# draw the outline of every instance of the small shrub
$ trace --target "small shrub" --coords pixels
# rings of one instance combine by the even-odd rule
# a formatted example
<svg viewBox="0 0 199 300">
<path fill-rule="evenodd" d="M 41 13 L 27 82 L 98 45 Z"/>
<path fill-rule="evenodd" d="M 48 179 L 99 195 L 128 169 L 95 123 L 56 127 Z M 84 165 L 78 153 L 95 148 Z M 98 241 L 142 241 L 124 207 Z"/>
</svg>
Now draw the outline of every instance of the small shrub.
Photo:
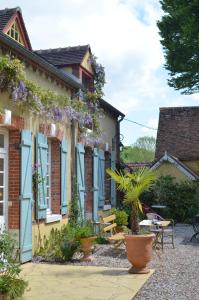
<svg viewBox="0 0 199 300">
<path fill-rule="evenodd" d="M 168 176 L 161 176 L 154 184 L 149 191 L 145 192 L 142 199 L 144 203 L 149 205 L 159 203 L 167 206 L 167 208 L 162 212 L 162 216 L 166 218 L 173 218 L 177 222 L 191 223 L 194 215 L 199 214 L 199 188 L 197 183 L 192 182 L 188 181 L 180 182 L 181 183 L 176 182 L 174 177 Z"/>
<path fill-rule="evenodd" d="M 126 226 L 128 223 L 128 213 L 127 215 L 126 211 L 115 208 L 112 208 L 111 210 L 111 214 L 115 214 L 116 215 L 116 219 L 115 222 L 116 222 L 118 226 Z"/>
<path fill-rule="evenodd" d="M 6 295 L 8 298 L 13 300 L 18 298 L 22 296 L 28 284 L 27 282 L 20 278 L 19 279 L 19 275 L 21 271 L 19 263 L 17 263 L 16 258 L 16 253 L 15 248 L 16 244 L 15 240 L 11 237 L 9 233 L 5 232 L 0 234 L 0 272 L 4 273 L 0 276 L 0 294 Z"/>
<path fill-rule="evenodd" d="M 43 246 L 39 248 L 38 252 L 37 250 L 37 255 L 42 256 L 44 260 L 66 261 L 67 261 L 71 260 L 75 252 L 78 250 L 79 244 L 76 237 L 76 228 L 69 224 L 62 226 L 61 230 L 56 229 L 52 229 L 48 238 L 44 237 Z"/>
<path fill-rule="evenodd" d="M 16 299 L 22 296 L 23 295 L 28 284 L 27 282 L 22 279 L 18 278 L 14 277 L 16 276 L 4 275 L 4 274 L 0 276 L 0 293 L 9 297 L 9 299 Z"/>
</svg>

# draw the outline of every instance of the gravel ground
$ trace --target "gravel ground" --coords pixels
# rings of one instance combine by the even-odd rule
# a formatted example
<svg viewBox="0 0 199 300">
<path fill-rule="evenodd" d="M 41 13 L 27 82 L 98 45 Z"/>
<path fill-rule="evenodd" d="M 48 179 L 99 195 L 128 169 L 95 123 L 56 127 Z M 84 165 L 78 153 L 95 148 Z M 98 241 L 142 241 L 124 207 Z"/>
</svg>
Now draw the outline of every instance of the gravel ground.
<svg viewBox="0 0 199 300">
<path fill-rule="evenodd" d="M 154 273 L 135 297 L 134 300 L 156 300 L 154 299 L 163 300 L 199 300 L 199 238 L 190 243 L 190 238 L 193 234 L 193 230 L 191 226 L 179 224 L 175 226 L 175 249 L 172 248 L 172 245 L 165 245 L 164 253 L 160 253 L 160 259 L 155 253 L 150 267 L 155 269 Z M 78 265 L 88 265 L 129 268 L 130 265 L 126 257 L 124 249 L 121 248 L 116 250 L 108 245 L 97 245 L 94 252 L 94 261 L 90 263 L 79 262 L 77 261 L 71 264 Z"/>
</svg>

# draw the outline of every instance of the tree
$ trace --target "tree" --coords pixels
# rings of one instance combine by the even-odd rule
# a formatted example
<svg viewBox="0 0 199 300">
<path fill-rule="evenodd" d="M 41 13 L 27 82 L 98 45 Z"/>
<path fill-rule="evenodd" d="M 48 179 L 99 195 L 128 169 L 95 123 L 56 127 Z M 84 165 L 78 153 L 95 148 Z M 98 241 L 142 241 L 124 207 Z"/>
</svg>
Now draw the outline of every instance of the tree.
<svg viewBox="0 0 199 300">
<path fill-rule="evenodd" d="M 121 153 L 121 156 L 125 163 L 126 162 L 136 162 L 151 161 L 154 159 L 155 147 L 156 139 L 153 137 L 145 136 L 137 139 L 136 141 L 132 146 L 128 146 L 124 147 Z"/>
<path fill-rule="evenodd" d="M 145 137 L 141 137 L 137 139 L 134 145 L 139 148 L 142 149 L 144 149 L 148 151 L 152 151 L 154 152 L 155 150 L 156 140 L 155 138 L 151 136 L 152 137 L 148 136 L 143 136 Z"/>
<path fill-rule="evenodd" d="M 169 85 L 177 90 L 181 90 L 182 94 L 192 94 L 199 91 L 199 15 L 199 0 L 160 0 L 161 7 L 165 14 L 160 21 L 156 22 L 160 31 L 161 43 L 163 46 L 166 62 L 165 67 L 169 72 L 170 78 L 168 81 Z"/>
<path fill-rule="evenodd" d="M 152 170 L 145 168 L 141 169 L 140 169 L 135 172 L 131 173 L 127 172 L 124 174 L 120 171 L 117 170 L 107 169 L 107 172 L 117 184 L 117 188 L 118 190 L 123 192 L 124 194 L 124 203 L 129 206 L 130 206 L 131 210 L 131 226 L 132 234 L 138 234 L 139 232 L 139 227 L 138 220 L 139 212 L 142 212 L 142 206 L 140 200 L 141 194 L 145 191 L 149 189 L 155 181 L 156 179 L 156 174 Z"/>
</svg>

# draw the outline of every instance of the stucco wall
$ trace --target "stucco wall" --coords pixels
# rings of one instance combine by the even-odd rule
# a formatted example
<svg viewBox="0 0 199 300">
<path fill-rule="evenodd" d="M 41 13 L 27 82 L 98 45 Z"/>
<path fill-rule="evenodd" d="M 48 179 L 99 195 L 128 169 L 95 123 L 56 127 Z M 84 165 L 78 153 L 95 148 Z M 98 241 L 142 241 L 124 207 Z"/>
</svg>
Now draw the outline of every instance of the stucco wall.
<svg viewBox="0 0 199 300">
<path fill-rule="evenodd" d="M 164 162 L 166 163 L 164 163 L 157 169 L 156 170 L 157 173 L 159 177 L 162 176 L 170 175 L 171 176 L 176 178 L 176 182 L 179 182 L 187 180 L 190 181 L 190 179 L 177 169 L 176 166 L 170 163 Z"/>
<path fill-rule="evenodd" d="M 188 167 L 194 172 L 198 175 L 199 175 L 199 159 L 198 161 L 196 160 L 194 161 L 183 161 L 184 164 Z"/>
<path fill-rule="evenodd" d="M 90 62 L 90 55 L 89 51 L 88 51 L 85 56 L 81 64 L 82 66 L 92 74 L 93 74 L 93 70 Z"/>
<path fill-rule="evenodd" d="M 110 114 L 104 113 L 104 118 L 100 119 L 100 125 L 102 132 L 103 136 L 103 140 L 107 143 L 112 147 L 112 139 L 114 139 L 116 135 L 116 119 L 112 118 Z"/>
</svg>

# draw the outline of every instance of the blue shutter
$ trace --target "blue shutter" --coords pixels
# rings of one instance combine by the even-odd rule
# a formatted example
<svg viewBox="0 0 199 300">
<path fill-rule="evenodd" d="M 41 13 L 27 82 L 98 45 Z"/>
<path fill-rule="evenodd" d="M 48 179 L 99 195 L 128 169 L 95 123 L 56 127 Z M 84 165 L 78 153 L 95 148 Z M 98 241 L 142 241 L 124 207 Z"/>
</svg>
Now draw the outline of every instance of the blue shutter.
<svg viewBox="0 0 199 300">
<path fill-rule="evenodd" d="M 61 211 L 62 215 L 67 213 L 67 142 L 66 140 L 62 140 L 61 145 Z"/>
<path fill-rule="evenodd" d="M 79 197 L 79 201 L 80 215 L 82 221 L 84 219 L 85 211 L 85 174 L 84 159 L 84 155 L 85 151 L 84 146 L 83 144 L 77 144 L 76 147 L 76 160 L 77 176 L 77 180 Z"/>
<path fill-rule="evenodd" d="M 104 185 L 105 181 L 105 164 L 104 151 L 100 149 L 99 150 L 99 164 L 98 168 L 99 184 L 99 200 L 98 202 L 99 208 L 103 208 L 104 204 L 105 196 L 105 189 Z"/>
<path fill-rule="evenodd" d="M 47 164 L 47 151 L 48 147 L 47 138 L 44 134 L 40 133 L 38 133 L 36 137 L 36 154 L 37 164 L 39 165 L 38 169 L 38 173 L 41 179 L 37 186 L 37 219 L 45 219 L 46 217 L 46 211 L 47 207 L 46 198 L 46 184 Z"/>
<path fill-rule="evenodd" d="M 111 205 L 115 207 L 116 205 L 116 184 L 114 180 L 112 178 L 111 181 Z M 114 170 L 116 169 L 116 158 L 115 151 L 112 151 L 111 154 L 111 169 Z"/>
<path fill-rule="evenodd" d="M 22 130 L 21 137 L 21 158 L 20 181 L 20 237 L 20 260 L 22 263 L 32 260 L 32 133 L 28 130 Z"/>
<path fill-rule="evenodd" d="M 99 164 L 98 149 L 96 148 L 94 148 L 93 153 L 93 220 L 96 221 L 98 220 L 98 209 L 99 191 L 99 177 L 98 168 Z"/>
</svg>

